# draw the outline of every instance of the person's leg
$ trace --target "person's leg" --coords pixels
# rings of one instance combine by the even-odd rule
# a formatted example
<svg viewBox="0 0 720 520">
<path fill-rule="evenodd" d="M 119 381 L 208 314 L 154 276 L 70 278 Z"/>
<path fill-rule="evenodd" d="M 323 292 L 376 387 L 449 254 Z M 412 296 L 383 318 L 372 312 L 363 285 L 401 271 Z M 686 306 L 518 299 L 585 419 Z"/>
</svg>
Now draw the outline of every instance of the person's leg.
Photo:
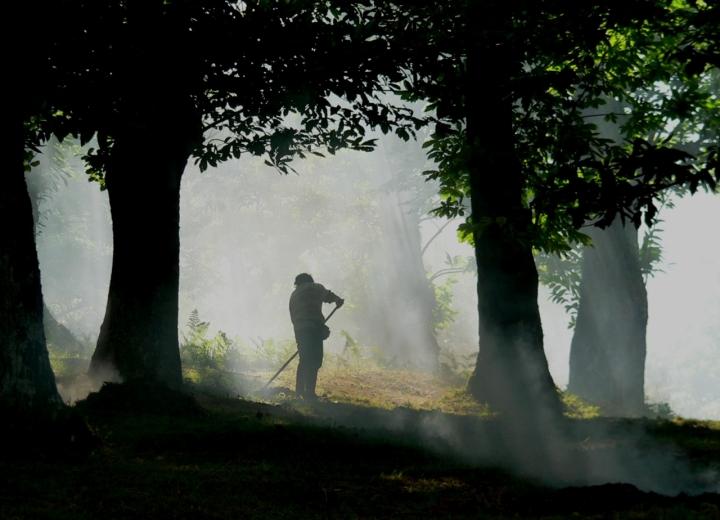
<svg viewBox="0 0 720 520">
<path fill-rule="evenodd" d="M 299 355 L 299 361 L 296 378 L 296 395 L 304 397 L 308 395 L 308 379 L 313 369 L 315 355 L 314 355 L 316 339 L 316 335 L 313 328 L 304 328 L 295 331 L 296 339 Z"/>
<path fill-rule="evenodd" d="M 316 391 L 316 387 L 318 372 L 319 368 L 312 368 L 307 371 L 306 384 L 305 390 L 306 392 L 305 397 L 311 399 L 317 399 Z"/>
<path fill-rule="evenodd" d="M 312 337 L 312 341 L 308 346 L 308 350 L 306 358 L 308 362 L 307 368 L 306 385 L 305 389 L 307 398 L 316 398 L 316 387 L 318 372 L 322 365 L 323 357 L 323 341 L 320 331 Z"/>
<path fill-rule="evenodd" d="M 303 357 L 301 353 L 300 358 L 297 370 L 296 379 L 296 394 L 299 396 L 304 396 L 306 392 L 306 388 L 307 374 L 306 364 L 303 360 Z"/>
</svg>

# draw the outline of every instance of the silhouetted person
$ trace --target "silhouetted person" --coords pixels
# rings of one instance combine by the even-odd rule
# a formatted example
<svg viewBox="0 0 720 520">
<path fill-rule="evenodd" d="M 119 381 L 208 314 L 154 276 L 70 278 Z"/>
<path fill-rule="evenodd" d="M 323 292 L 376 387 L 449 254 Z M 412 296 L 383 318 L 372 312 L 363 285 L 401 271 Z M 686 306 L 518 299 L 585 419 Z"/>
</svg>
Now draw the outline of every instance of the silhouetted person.
<svg viewBox="0 0 720 520">
<path fill-rule="evenodd" d="M 296 288 L 290 298 L 289 307 L 299 353 L 300 360 L 297 371 L 296 386 L 296 393 L 306 399 L 316 399 L 315 391 L 318 371 L 322 365 L 323 355 L 323 342 L 329 335 L 329 330 L 324 324 L 325 320 L 322 311 L 322 303 L 336 303 L 338 307 L 343 306 L 344 300 L 320 284 L 315 283 L 311 275 L 304 273 L 297 275 L 295 281 Z"/>
</svg>

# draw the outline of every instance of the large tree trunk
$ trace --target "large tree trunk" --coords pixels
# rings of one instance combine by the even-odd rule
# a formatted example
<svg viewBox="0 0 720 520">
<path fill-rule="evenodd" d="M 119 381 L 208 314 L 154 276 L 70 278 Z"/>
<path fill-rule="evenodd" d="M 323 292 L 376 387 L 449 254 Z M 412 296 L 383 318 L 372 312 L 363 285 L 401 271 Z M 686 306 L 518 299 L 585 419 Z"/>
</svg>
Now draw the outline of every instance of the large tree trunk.
<svg viewBox="0 0 720 520">
<path fill-rule="evenodd" d="M 488 51 L 479 51 L 468 56 L 469 78 L 476 78 L 477 82 L 469 80 L 466 95 L 468 126 L 468 144 L 471 154 L 468 166 L 470 176 L 472 221 L 478 270 L 479 350 L 476 367 L 468 383 L 468 390 L 479 401 L 488 403 L 497 410 L 523 413 L 530 409 L 548 411 L 552 415 L 559 415 L 561 407 L 544 352 L 543 335 L 538 304 L 538 278 L 528 233 L 532 224 L 530 211 L 522 205 L 523 183 L 521 167 L 514 154 L 513 115 L 510 100 L 503 97 L 502 87 L 512 74 L 513 60 L 499 48 Z"/>
<path fill-rule="evenodd" d="M 114 251 L 107 307 L 90 368 L 90 376 L 97 381 L 143 379 L 161 383 L 177 388 L 183 385 L 178 340 L 179 239 L 180 195 L 181 178 L 191 152 L 191 144 L 197 141 L 197 135 L 183 131 L 188 122 L 159 117 L 152 127 L 139 127 L 132 133 L 121 134 L 116 138 L 106 176 L 112 218 Z"/>
<path fill-rule="evenodd" d="M 621 415 L 636 415 L 644 412 L 644 375 L 646 351 L 646 331 L 648 316 L 647 294 L 641 271 L 636 228 L 630 223 L 626 226 L 617 218 L 607 229 L 591 228 L 587 232 L 592 238 L 594 247 L 584 250 L 577 322 L 571 345 L 568 391 L 597 404 L 604 405 L 609 413 Z"/>
<path fill-rule="evenodd" d="M 15 157 L 13 169 L 5 177 L 0 194 L 0 220 L 3 224 L 0 239 L 0 399 L 3 405 L 15 409 L 24 409 L 61 403 L 47 351 L 43 326 L 43 302 L 38 258 L 35 243 L 32 208 L 25 181 L 22 152 L 24 148 L 21 121 L 17 121 L 16 132 L 5 139 L 5 157 Z"/>
</svg>

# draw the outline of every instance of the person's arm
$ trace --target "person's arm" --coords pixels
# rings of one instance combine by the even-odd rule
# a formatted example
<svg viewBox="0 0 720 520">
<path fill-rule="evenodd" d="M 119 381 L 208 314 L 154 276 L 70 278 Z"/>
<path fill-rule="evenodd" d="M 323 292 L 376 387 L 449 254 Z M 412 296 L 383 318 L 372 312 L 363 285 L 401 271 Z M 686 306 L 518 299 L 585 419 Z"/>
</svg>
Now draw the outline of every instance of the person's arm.
<svg viewBox="0 0 720 520">
<path fill-rule="evenodd" d="M 334 303 L 336 304 L 338 308 L 343 306 L 345 300 L 341 298 L 328 289 L 327 292 L 323 301 L 326 303 Z"/>
</svg>

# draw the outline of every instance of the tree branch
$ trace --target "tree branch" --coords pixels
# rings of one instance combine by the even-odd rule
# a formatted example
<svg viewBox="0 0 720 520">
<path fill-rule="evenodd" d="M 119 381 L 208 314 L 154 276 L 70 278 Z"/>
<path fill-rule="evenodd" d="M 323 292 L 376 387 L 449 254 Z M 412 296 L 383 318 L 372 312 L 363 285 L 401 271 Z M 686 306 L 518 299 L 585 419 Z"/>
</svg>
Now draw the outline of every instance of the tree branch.
<svg viewBox="0 0 720 520">
<path fill-rule="evenodd" d="M 421 251 L 421 257 L 423 256 L 426 251 L 428 247 L 432 242 L 443 230 L 446 227 L 452 222 L 457 219 L 450 219 L 441 227 L 439 229 L 428 241 Z"/>
<path fill-rule="evenodd" d="M 432 282 L 436 279 L 444 275 L 448 275 L 458 273 L 464 272 L 466 270 L 463 268 L 447 268 L 449 269 L 444 269 L 437 272 L 428 280 Z"/>
</svg>

